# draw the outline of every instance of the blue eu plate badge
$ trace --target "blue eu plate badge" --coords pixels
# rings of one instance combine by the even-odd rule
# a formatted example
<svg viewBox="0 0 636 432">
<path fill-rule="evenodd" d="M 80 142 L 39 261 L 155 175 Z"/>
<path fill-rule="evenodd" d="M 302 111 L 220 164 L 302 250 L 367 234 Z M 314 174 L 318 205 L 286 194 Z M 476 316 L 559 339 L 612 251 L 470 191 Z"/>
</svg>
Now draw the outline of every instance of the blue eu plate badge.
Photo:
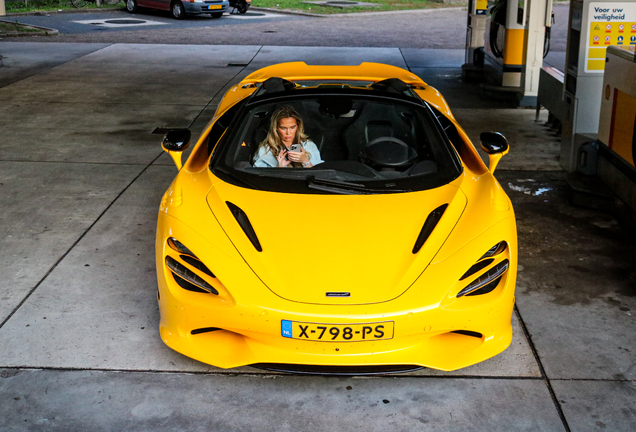
<svg viewBox="0 0 636 432">
<path fill-rule="evenodd" d="M 285 337 L 289 338 L 293 338 L 293 332 L 292 321 L 286 320 L 282 320 L 282 327 L 281 325 L 282 331 L 282 336 Z"/>
</svg>

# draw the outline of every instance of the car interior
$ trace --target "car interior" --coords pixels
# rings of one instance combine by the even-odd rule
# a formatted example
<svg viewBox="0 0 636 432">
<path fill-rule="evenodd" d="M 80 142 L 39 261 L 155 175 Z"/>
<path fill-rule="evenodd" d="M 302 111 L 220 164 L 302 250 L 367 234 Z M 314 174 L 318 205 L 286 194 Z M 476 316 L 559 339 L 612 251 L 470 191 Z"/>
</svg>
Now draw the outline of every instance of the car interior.
<svg viewBox="0 0 636 432">
<path fill-rule="evenodd" d="M 423 107 L 369 98 L 329 95 L 287 101 L 283 104 L 292 105 L 304 121 L 305 132 L 318 148 L 324 163 L 313 166 L 314 170 L 334 169 L 363 177 L 392 178 L 437 173 L 440 156 L 444 160 L 443 153 L 448 153 L 440 131 Z M 253 167 L 254 158 L 262 141 L 266 138 L 272 114 L 283 102 L 258 105 L 249 111 L 241 128 L 243 133 L 235 135 L 235 151 L 227 152 L 226 163 L 238 170 L 264 169 Z"/>
</svg>

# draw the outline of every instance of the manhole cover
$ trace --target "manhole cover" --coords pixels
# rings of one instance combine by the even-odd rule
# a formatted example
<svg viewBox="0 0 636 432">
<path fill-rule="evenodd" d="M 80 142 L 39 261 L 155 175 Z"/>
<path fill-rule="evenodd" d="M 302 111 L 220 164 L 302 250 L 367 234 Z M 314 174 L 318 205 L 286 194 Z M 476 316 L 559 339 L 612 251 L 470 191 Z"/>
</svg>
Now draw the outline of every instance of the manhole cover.
<svg viewBox="0 0 636 432">
<path fill-rule="evenodd" d="M 103 22 L 110 24 L 118 24 L 122 25 L 137 24 L 142 24 L 147 22 L 143 20 L 129 19 L 113 19 L 111 20 L 106 20 Z"/>
</svg>

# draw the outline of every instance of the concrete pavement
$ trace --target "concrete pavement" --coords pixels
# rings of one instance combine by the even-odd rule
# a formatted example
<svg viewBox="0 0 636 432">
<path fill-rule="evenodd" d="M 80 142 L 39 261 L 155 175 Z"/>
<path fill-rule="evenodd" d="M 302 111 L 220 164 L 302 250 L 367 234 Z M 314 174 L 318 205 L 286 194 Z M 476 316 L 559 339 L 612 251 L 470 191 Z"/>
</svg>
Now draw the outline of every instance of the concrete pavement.
<svg viewBox="0 0 636 432">
<path fill-rule="evenodd" d="M 570 207 L 566 201 L 567 188 L 558 164 L 559 140 L 543 123 L 534 123 L 534 110 L 517 109 L 504 102 L 484 99 L 476 85 L 460 82 L 463 51 L 448 49 L 348 48 L 263 46 L 91 44 L 0 42 L 4 65 L 0 70 L 0 203 L 0 264 L 0 430 L 368 430 L 543 430 L 548 431 L 633 430 L 636 423 L 634 374 L 635 248 L 611 215 Z M 520 265 L 513 345 L 502 354 L 485 362 L 453 373 L 424 370 L 395 377 L 357 378 L 296 377 L 246 368 L 222 370 L 190 360 L 165 347 L 159 337 L 154 260 L 154 232 L 159 199 L 176 173 L 173 163 L 159 148 L 160 136 L 149 133 L 156 127 L 190 127 L 196 137 L 211 116 L 224 91 L 252 71 L 269 64 L 298 60 L 314 64 L 357 64 L 361 61 L 376 61 L 408 68 L 445 94 L 455 114 L 474 141 L 483 130 L 499 130 L 510 139 L 511 151 L 500 164 L 496 175 L 513 200 L 519 223 Z"/>
<path fill-rule="evenodd" d="M 16 17 L 21 22 L 59 29 L 61 35 L 54 37 L 33 37 L 28 39 L 43 42 L 131 43 L 202 45 L 260 45 L 293 47 L 297 50 L 307 46 L 336 47 L 388 47 L 411 48 L 461 49 L 465 48 L 467 14 L 466 9 L 450 8 L 401 11 L 394 13 L 363 13 L 318 18 L 292 15 L 281 15 L 277 18 L 259 18 L 249 19 L 224 17 L 219 20 L 192 17 L 187 19 L 185 25 L 175 23 L 170 19 L 163 19 L 168 15 L 160 12 L 141 12 L 133 16 L 125 12 L 112 12 L 107 15 L 112 18 L 159 21 L 170 23 L 165 25 L 141 27 L 128 26 L 126 31 L 115 30 L 93 25 L 85 25 L 84 33 L 76 33 L 78 24 L 63 23 L 59 21 L 93 20 L 95 14 L 87 14 L 87 18 L 81 18 L 82 14 L 65 14 L 61 16 Z M 553 10 L 555 14 L 555 24 L 552 29 L 551 50 L 557 52 L 564 52 L 566 47 L 569 2 L 555 2 Z"/>
</svg>

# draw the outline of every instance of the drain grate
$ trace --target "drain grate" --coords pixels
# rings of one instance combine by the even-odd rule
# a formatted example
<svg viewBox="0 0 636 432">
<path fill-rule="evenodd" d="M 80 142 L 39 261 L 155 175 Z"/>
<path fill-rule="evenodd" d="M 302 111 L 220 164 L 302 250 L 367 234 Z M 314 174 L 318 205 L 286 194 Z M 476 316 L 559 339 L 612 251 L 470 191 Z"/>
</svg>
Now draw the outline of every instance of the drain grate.
<svg viewBox="0 0 636 432">
<path fill-rule="evenodd" d="M 110 20 L 106 20 L 103 22 L 110 24 L 119 24 L 124 25 L 139 24 L 143 24 L 147 22 L 143 20 L 131 19 L 112 19 Z"/>
<path fill-rule="evenodd" d="M 167 23 L 157 21 L 136 19 L 129 19 L 102 19 L 82 20 L 72 21 L 75 23 L 94 26 L 100 30 L 132 27 L 150 26 L 163 25 L 167 25 Z"/>
</svg>

